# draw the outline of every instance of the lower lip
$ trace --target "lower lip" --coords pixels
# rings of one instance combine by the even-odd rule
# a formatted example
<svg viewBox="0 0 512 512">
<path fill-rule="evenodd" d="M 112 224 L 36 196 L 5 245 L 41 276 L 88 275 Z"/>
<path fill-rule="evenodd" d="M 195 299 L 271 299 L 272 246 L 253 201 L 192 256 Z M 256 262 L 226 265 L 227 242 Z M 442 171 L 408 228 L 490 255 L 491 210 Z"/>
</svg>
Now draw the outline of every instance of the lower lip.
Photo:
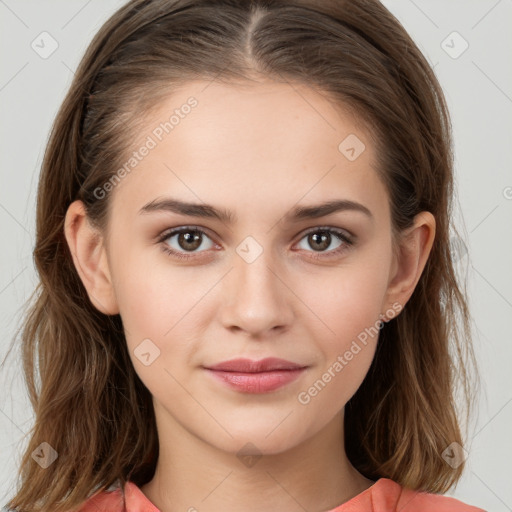
<svg viewBox="0 0 512 512">
<path fill-rule="evenodd" d="M 227 371 L 223 371 L 207 369 L 214 377 L 220 380 L 232 388 L 240 392 L 251 393 L 263 393 L 270 392 L 282 387 L 295 380 L 304 372 L 306 368 L 300 368 L 295 370 L 281 370 L 253 373 Z"/>
</svg>

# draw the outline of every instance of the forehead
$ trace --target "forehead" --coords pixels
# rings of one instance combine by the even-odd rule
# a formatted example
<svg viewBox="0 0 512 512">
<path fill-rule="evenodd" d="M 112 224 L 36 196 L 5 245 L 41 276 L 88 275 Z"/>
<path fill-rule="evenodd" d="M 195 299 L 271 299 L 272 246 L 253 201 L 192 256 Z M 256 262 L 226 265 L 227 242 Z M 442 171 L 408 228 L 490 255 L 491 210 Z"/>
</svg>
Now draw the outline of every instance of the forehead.
<svg viewBox="0 0 512 512">
<path fill-rule="evenodd" d="M 358 119 L 319 91 L 303 85 L 273 82 L 228 84 L 216 82 L 195 81 L 175 89 L 146 116 L 134 135 L 132 149 L 135 153 L 144 146 L 150 147 L 116 188 L 115 195 L 123 195 L 125 204 L 140 206 L 166 192 L 183 200 L 204 201 L 219 204 L 238 199 L 237 209 L 252 208 L 259 202 L 260 206 L 295 204 L 304 196 L 304 202 L 311 202 L 346 196 L 362 202 L 383 190 L 374 167 L 375 163 L 374 147 L 369 135 L 361 126 Z M 127 153 L 124 164 L 131 157 Z"/>
<path fill-rule="evenodd" d="M 356 115 L 350 114 L 347 106 L 332 101 L 327 94 L 308 86 L 294 83 L 258 82 L 227 83 L 196 81 L 177 88 L 152 111 L 144 126 L 144 133 L 152 132 L 158 138 L 171 138 L 190 156 L 194 157 L 182 144 L 189 144 L 195 149 L 201 148 L 203 152 L 220 153 L 219 148 L 230 148 L 234 153 L 239 148 L 250 155 L 251 148 L 259 151 L 263 142 L 266 158 L 288 149 L 295 153 L 321 146 L 329 147 L 337 154 L 339 143 L 350 133 L 366 140 L 367 135 Z M 166 130 L 166 122 L 172 119 L 172 130 Z M 223 156 L 230 156 L 223 151 Z"/>
</svg>

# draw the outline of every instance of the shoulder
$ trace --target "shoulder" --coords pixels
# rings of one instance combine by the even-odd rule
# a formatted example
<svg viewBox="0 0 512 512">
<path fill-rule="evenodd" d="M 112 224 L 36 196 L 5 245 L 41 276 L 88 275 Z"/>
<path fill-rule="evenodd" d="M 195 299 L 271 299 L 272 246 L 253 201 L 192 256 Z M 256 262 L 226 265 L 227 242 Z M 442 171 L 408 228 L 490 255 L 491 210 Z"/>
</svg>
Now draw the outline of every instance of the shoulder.
<svg viewBox="0 0 512 512">
<path fill-rule="evenodd" d="M 82 504 L 78 510 L 78 512 L 126 512 L 124 505 L 124 499 L 123 494 L 119 486 L 111 486 L 109 489 L 95 493 L 91 496 Z M 0 509 L 0 512 L 18 512 L 18 509 L 11 509 L 6 506 Z"/>
<path fill-rule="evenodd" d="M 141 490 L 134 482 L 127 481 L 123 489 L 118 481 L 106 490 L 94 492 L 81 506 L 77 512 L 160 512 L 155 505 L 151 503 Z M 11 510 L 4 506 L 0 512 L 11 512 Z M 18 512 L 14 510 L 12 512 Z"/>
<path fill-rule="evenodd" d="M 97 493 L 88 498 L 86 502 L 81 507 L 77 512 L 124 512 L 124 498 L 123 493 L 118 484 L 106 490 Z"/>
<path fill-rule="evenodd" d="M 392 501 L 395 501 L 393 510 L 399 510 L 402 512 L 428 512 L 432 511 L 441 512 L 485 512 L 484 510 L 464 503 L 454 498 L 442 495 L 411 490 L 402 487 L 397 483 L 388 479 L 381 479 L 374 485 L 377 498 L 379 493 L 385 496 L 390 496 Z"/>
<path fill-rule="evenodd" d="M 402 487 L 397 483 L 389 479 L 381 478 L 370 487 L 362 493 L 330 512 L 398 512 L 487 512 L 482 509 L 468 505 L 454 498 L 441 495 L 411 490 Z"/>
<path fill-rule="evenodd" d="M 122 489 L 118 482 L 105 491 L 100 492 L 90 497 L 77 512 L 137 512 L 141 511 L 148 512 L 161 512 L 152 504 L 135 483 L 128 481 Z"/>
</svg>

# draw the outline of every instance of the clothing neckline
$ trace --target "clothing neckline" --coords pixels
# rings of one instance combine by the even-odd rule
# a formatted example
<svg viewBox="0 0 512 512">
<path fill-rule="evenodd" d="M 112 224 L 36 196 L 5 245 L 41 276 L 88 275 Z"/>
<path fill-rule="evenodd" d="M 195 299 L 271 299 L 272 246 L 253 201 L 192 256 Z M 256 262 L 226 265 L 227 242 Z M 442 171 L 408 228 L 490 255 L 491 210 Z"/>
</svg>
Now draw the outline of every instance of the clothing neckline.
<svg viewBox="0 0 512 512">
<path fill-rule="evenodd" d="M 135 483 L 131 481 L 127 481 L 125 487 L 122 491 L 126 509 L 126 511 L 137 510 L 136 506 L 142 505 L 144 508 L 144 512 L 162 512 L 149 499 Z M 352 506 L 362 499 L 368 494 L 372 492 L 378 487 L 391 484 L 398 485 L 393 481 L 386 478 L 379 478 L 370 486 L 348 500 L 324 512 L 343 512 L 345 507 Z"/>
</svg>

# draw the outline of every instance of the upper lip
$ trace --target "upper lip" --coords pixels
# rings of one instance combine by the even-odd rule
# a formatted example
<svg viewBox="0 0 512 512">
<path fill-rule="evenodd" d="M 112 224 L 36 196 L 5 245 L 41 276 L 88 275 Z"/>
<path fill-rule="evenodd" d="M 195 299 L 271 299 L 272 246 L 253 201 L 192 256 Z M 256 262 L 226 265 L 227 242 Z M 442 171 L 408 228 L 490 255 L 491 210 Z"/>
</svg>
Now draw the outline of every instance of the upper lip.
<svg viewBox="0 0 512 512">
<path fill-rule="evenodd" d="M 205 367 L 211 370 L 224 371 L 254 373 L 278 370 L 294 370 L 306 367 L 305 366 L 279 358 L 271 357 L 259 360 L 255 360 L 239 358 L 226 361 L 210 366 Z"/>
</svg>

